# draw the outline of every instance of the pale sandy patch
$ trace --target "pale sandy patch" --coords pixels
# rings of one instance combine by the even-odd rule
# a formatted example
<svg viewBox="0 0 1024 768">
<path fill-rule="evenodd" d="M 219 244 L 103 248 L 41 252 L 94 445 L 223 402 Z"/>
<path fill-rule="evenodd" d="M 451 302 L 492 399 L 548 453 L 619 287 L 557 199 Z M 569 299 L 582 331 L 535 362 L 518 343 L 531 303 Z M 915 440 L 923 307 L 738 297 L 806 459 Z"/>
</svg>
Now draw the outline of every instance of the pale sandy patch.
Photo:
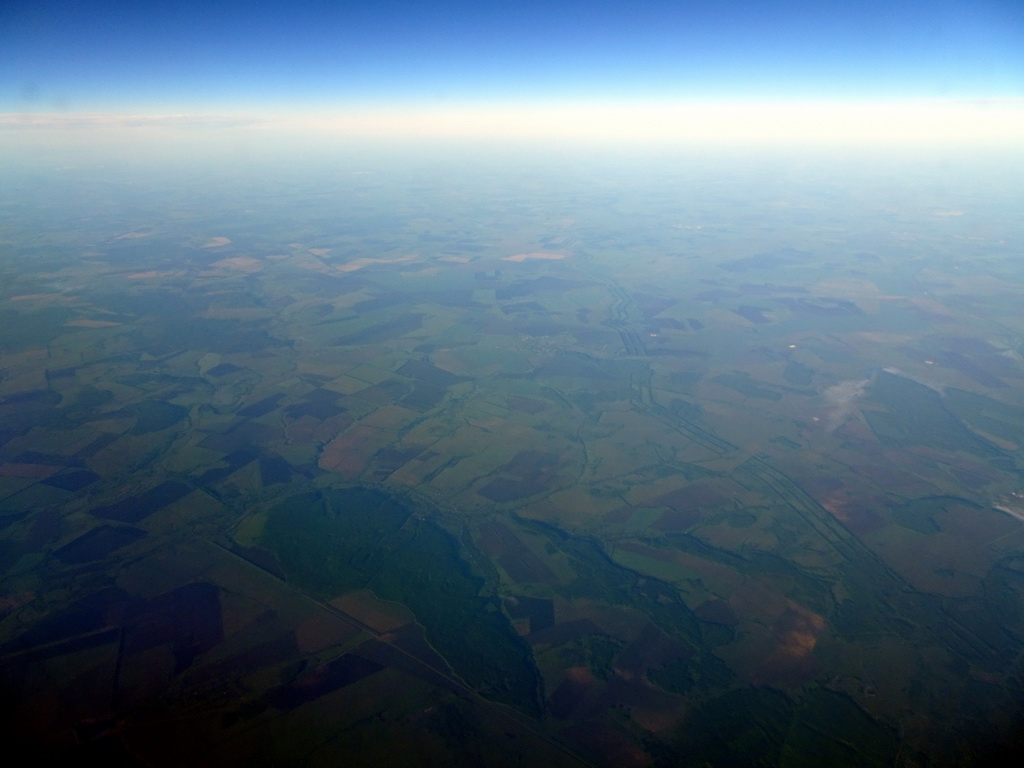
<svg viewBox="0 0 1024 768">
<path fill-rule="evenodd" d="M 468 370 L 468 366 L 461 360 L 449 349 L 442 349 L 432 353 L 432 360 L 435 366 L 451 373 L 455 373 L 458 375 Z M 494 367 L 500 368 L 499 365 Z"/>
<path fill-rule="evenodd" d="M 371 265 L 380 264 L 399 264 L 406 263 L 417 260 L 419 256 L 408 256 L 395 259 L 360 258 L 339 267 L 338 270 L 345 273 L 355 271 Z"/>
<path fill-rule="evenodd" d="M 367 382 L 345 374 L 331 381 L 325 383 L 323 387 L 340 393 L 345 395 L 349 395 L 359 391 L 367 387 Z"/>
<path fill-rule="evenodd" d="M 228 269 L 250 273 L 261 271 L 263 269 L 262 264 L 259 260 L 252 257 L 230 257 L 214 262 L 209 266 L 214 267 Z"/>
<path fill-rule="evenodd" d="M 778 651 L 783 657 L 798 659 L 805 657 L 813 651 L 825 626 L 823 617 L 795 604 L 791 604 L 791 611 L 779 619 L 776 626 L 777 638 L 779 642 Z"/>
<path fill-rule="evenodd" d="M 315 249 L 308 249 L 308 252 L 311 254 L 319 257 L 327 255 L 331 252 L 332 248 L 319 248 Z"/>
<path fill-rule="evenodd" d="M 214 237 L 211 237 L 205 244 L 200 247 L 204 248 L 210 248 L 223 246 L 232 242 L 229 238 L 221 236 Z"/>
<path fill-rule="evenodd" d="M 822 394 L 828 410 L 828 416 L 826 422 L 826 431 L 832 432 L 852 416 L 857 403 L 864 395 L 870 379 L 862 380 L 848 380 L 826 388 Z"/>
<path fill-rule="evenodd" d="M 946 211 L 937 211 L 933 213 L 934 216 L 941 217 L 956 217 L 963 216 L 965 212 L 958 210 L 948 210 Z"/>
<path fill-rule="evenodd" d="M 1013 517 L 1024 522 L 1024 510 L 1009 506 L 1005 504 L 993 504 L 994 508 L 1012 516 Z"/>
<path fill-rule="evenodd" d="M 917 297 L 909 298 L 910 303 L 915 307 L 923 310 L 932 314 L 944 317 L 953 317 L 954 313 L 950 309 L 940 302 L 933 299 Z"/>
<path fill-rule="evenodd" d="M 55 301 L 61 297 L 61 294 L 55 293 L 39 293 L 37 294 L 27 294 L 14 296 L 9 299 L 9 301 L 34 301 L 51 302 Z"/>
<path fill-rule="evenodd" d="M 472 261 L 471 257 L 446 256 L 438 259 L 439 261 L 464 264 Z"/>
<path fill-rule="evenodd" d="M 331 275 L 336 272 L 324 262 L 312 259 L 304 259 L 296 265 L 300 268 L 305 269 L 323 274 Z"/>
<path fill-rule="evenodd" d="M 804 682 L 813 676 L 814 666 L 810 658 L 826 625 L 823 617 L 791 601 L 787 601 L 787 607 L 774 623 L 772 633 L 776 642 L 775 648 L 758 664 L 750 677 L 752 682 L 763 684 L 771 682 L 792 684 Z"/>
<path fill-rule="evenodd" d="M 82 318 L 66 322 L 64 325 L 68 327 L 98 328 L 121 326 L 120 322 L 95 320 Z"/>
<path fill-rule="evenodd" d="M 152 233 L 128 232 L 114 237 L 114 240 L 131 239 L 135 239 L 147 237 L 151 236 Z"/>
<path fill-rule="evenodd" d="M 971 427 L 971 430 L 986 440 L 993 443 L 998 447 L 1009 452 L 1015 452 L 1019 450 L 1021 446 L 1011 441 L 973 427 Z"/>
<path fill-rule="evenodd" d="M 503 257 L 502 260 L 517 262 L 522 262 L 529 259 L 550 260 L 561 260 L 566 257 L 566 253 L 554 252 L 533 252 L 529 253 L 516 254 L 511 256 Z"/>
</svg>

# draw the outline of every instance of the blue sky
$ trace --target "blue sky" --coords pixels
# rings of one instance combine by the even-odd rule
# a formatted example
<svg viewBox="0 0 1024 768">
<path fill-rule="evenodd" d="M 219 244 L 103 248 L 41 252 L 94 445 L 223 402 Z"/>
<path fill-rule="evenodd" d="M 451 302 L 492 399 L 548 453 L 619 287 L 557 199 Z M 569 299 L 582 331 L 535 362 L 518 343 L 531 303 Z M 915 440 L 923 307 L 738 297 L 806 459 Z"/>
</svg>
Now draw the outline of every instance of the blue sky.
<svg viewBox="0 0 1024 768">
<path fill-rule="evenodd" d="M 265 109 L 341 109 L 357 105 L 505 102 L 554 103 L 576 100 L 740 99 L 991 98 L 1024 97 L 1024 4 L 1018 0 L 974 0 L 801 2 L 734 0 L 695 2 L 564 0 L 560 2 L 404 2 L 381 0 L 373 4 L 310 2 L 127 2 L 6 0 L 0 4 L 0 112 L 223 112 Z"/>
</svg>

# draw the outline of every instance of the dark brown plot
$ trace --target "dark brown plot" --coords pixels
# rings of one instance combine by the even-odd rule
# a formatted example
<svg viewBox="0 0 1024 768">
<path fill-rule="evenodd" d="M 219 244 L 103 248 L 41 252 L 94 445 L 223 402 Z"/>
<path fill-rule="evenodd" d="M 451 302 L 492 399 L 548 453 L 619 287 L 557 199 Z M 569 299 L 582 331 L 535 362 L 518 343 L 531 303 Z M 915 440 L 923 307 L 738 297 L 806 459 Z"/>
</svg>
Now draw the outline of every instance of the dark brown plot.
<svg viewBox="0 0 1024 768">
<path fill-rule="evenodd" d="M 553 453 L 527 449 L 517 453 L 510 462 L 499 469 L 500 475 L 492 480 L 479 490 L 480 494 L 494 501 L 501 502 L 513 501 L 544 492 L 563 478 L 555 473 L 563 465 L 559 456 Z"/>
<path fill-rule="evenodd" d="M 483 552 L 497 561 L 510 577 L 518 583 L 553 583 L 558 579 L 548 566 L 535 554 L 508 528 L 500 522 L 491 520 L 481 524 L 479 528 L 478 544 Z"/>
<path fill-rule="evenodd" d="M 489 482 L 478 491 L 482 495 L 493 501 L 501 503 L 514 501 L 541 493 L 546 489 L 544 485 L 533 481 L 526 481 L 521 479 L 505 477 L 498 477 Z"/>
<path fill-rule="evenodd" d="M 46 485 L 73 492 L 78 491 L 100 480 L 100 476 L 93 472 L 84 470 L 76 470 L 53 476 L 42 481 Z"/>
<path fill-rule="evenodd" d="M 218 644 L 223 638 L 219 589 L 209 582 L 198 582 L 184 585 L 146 601 L 126 622 L 122 644 L 122 656 L 128 656 L 162 645 L 171 644 L 175 660 L 174 675 L 190 667 L 195 658 Z"/>
<path fill-rule="evenodd" d="M 248 547 L 242 546 L 225 537 L 217 543 L 248 562 L 280 579 L 285 580 L 286 576 L 275 555 L 267 549 L 256 547 Z"/>
<path fill-rule="evenodd" d="M 632 642 L 616 657 L 615 668 L 630 672 L 637 676 L 642 676 L 649 669 L 657 669 L 673 662 L 689 660 L 693 654 L 693 649 L 685 645 L 676 638 L 667 634 L 653 623 L 648 623 Z"/>
<path fill-rule="evenodd" d="M 339 393 L 323 389 L 316 389 L 306 395 L 303 401 L 286 407 L 285 412 L 289 418 L 296 419 L 306 416 L 311 416 L 319 420 L 325 420 L 347 410 L 336 402 L 340 397 Z"/>
<path fill-rule="evenodd" d="M 385 668 L 380 663 L 353 654 L 346 654 L 303 675 L 288 685 L 276 691 L 271 700 L 272 705 L 280 710 L 290 711 L 305 703 L 352 684 Z"/>
<path fill-rule="evenodd" d="M 245 369 L 239 366 L 229 363 L 222 363 L 208 370 L 206 374 L 215 378 L 220 378 L 235 372 L 240 371 Z"/>
<path fill-rule="evenodd" d="M 503 602 L 509 615 L 513 618 L 523 618 L 528 619 L 530 632 L 534 632 L 554 626 L 555 616 L 553 599 L 537 598 L 525 596 L 514 596 L 508 598 Z"/>
<path fill-rule="evenodd" d="M 191 487 L 176 481 L 165 481 L 145 493 L 125 499 L 112 505 L 104 506 L 91 510 L 91 514 L 100 518 L 132 523 L 138 522 L 184 497 L 192 491 Z"/>
<path fill-rule="evenodd" d="M 400 627 L 382 636 L 390 645 L 408 654 L 429 667 L 446 675 L 452 675 L 451 668 L 448 663 L 427 641 L 423 626 L 417 623 L 411 623 Z"/>
<path fill-rule="evenodd" d="M 38 552 L 59 538 L 61 529 L 61 516 L 57 509 L 47 508 L 34 514 L 27 538 L 24 545 L 26 552 Z"/>
<path fill-rule="evenodd" d="M 667 562 L 673 562 L 675 559 L 675 553 L 669 550 L 659 549 L 637 542 L 627 541 L 617 543 L 617 548 L 655 559 Z"/>
<path fill-rule="evenodd" d="M 117 440 L 119 436 L 116 434 L 106 433 L 101 435 L 79 450 L 76 455 L 76 458 L 82 460 L 90 458 L 109 445 Z"/>
<path fill-rule="evenodd" d="M 214 664 L 205 665 L 190 673 L 188 681 L 191 686 L 198 686 L 217 681 L 238 680 L 269 666 L 276 665 L 295 659 L 299 654 L 293 633 L 279 629 L 280 635 L 266 641 L 254 644 L 242 651 Z M 246 632 L 259 631 L 263 627 L 247 627 Z"/>
<path fill-rule="evenodd" d="M 392 667 L 453 693 L 460 694 L 465 694 L 465 688 L 447 675 L 448 669 L 447 665 L 443 666 L 444 674 L 430 667 L 425 663 L 392 645 L 373 639 L 359 646 L 354 653 L 360 657 L 377 663 L 384 667 Z"/>
<path fill-rule="evenodd" d="M 650 762 L 649 756 L 636 748 L 633 740 L 606 720 L 595 719 L 576 724 L 561 730 L 560 735 L 570 742 L 578 746 L 587 754 L 603 765 L 616 766 L 620 768 L 645 768 Z"/>
<path fill-rule="evenodd" d="M 509 408 L 530 414 L 535 414 L 544 410 L 549 406 L 544 401 L 522 396 L 510 396 L 505 400 Z"/>
<path fill-rule="evenodd" d="M 576 716 L 592 716 L 599 713 L 600 707 L 596 705 L 598 691 L 601 686 L 588 671 L 580 669 L 574 669 L 566 679 L 557 687 L 548 700 L 547 705 L 548 711 L 553 717 L 563 720 Z"/>
<path fill-rule="evenodd" d="M 529 633 L 525 638 L 530 645 L 560 645 L 590 635 L 601 634 L 602 630 L 591 619 L 577 619 L 571 621 L 558 623 L 553 626 Z"/>
<path fill-rule="evenodd" d="M 17 454 L 11 461 L 11 463 L 20 464 L 28 464 L 47 465 L 63 467 L 79 467 L 83 466 L 82 460 L 76 457 L 70 457 L 61 455 L 28 450 Z"/>
<path fill-rule="evenodd" d="M 787 298 L 777 299 L 795 313 L 815 317 L 833 317 L 851 315 L 862 315 L 863 311 L 854 303 L 848 300 L 831 298 L 817 298 L 813 299 L 803 298 Z"/>
<path fill-rule="evenodd" d="M 622 506 L 604 514 L 602 519 L 605 523 L 614 524 L 621 524 L 629 521 L 635 515 L 635 508 L 628 506 Z"/>
<path fill-rule="evenodd" d="M 557 454 L 531 449 L 526 449 L 517 453 L 512 460 L 502 467 L 503 472 L 521 478 L 535 478 L 540 479 L 551 475 L 561 464 L 560 458 Z"/>
<path fill-rule="evenodd" d="M 406 406 L 418 411 L 423 412 L 428 410 L 434 407 L 444 399 L 447 390 L 445 387 L 441 387 L 418 380 L 414 384 L 413 391 L 402 400 L 402 405 Z"/>
<path fill-rule="evenodd" d="M 387 447 L 376 452 L 371 463 L 374 475 L 381 478 L 388 476 L 422 453 L 424 446 L 410 446 L 405 448 Z"/>
<path fill-rule="evenodd" d="M 403 397 L 411 391 L 409 383 L 400 379 L 390 379 L 358 391 L 352 396 L 376 405 L 388 405 Z"/>
<path fill-rule="evenodd" d="M 688 529 L 700 522 L 701 518 L 700 508 L 694 507 L 684 509 L 671 509 L 664 511 L 652 525 L 653 528 L 663 531 L 680 531 Z"/>
<path fill-rule="evenodd" d="M 241 417 L 248 418 L 258 418 L 268 414 L 277 409 L 279 402 L 284 394 L 278 393 L 264 398 L 243 408 L 238 412 Z"/>
<path fill-rule="evenodd" d="M 741 488 L 731 481 L 711 480 L 698 481 L 661 495 L 649 500 L 648 503 L 666 506 L 676 509 L 684 509 L 692 506 L 709 507 L 719 505 L 731 499 L 730 491 L 741 492 Z"/>
<path fill-rule="evenodd" d="M 103 525 L 93 529 L 54 552 L 55 557 L 68 564 L 79 564 L 99 560 L 145 536 L 145 532 L 129 526 L 119 526 Z"/>
<path fill-rule="evenodd" d="M 720 599 L 713 599 L 705 602 L 695 608 L 694 612 L 698 619 L 706 622 L 728 626 L 734 626 L 738 620 L 735 612 L 730 604 L 726 600 Z"/>
</svg>

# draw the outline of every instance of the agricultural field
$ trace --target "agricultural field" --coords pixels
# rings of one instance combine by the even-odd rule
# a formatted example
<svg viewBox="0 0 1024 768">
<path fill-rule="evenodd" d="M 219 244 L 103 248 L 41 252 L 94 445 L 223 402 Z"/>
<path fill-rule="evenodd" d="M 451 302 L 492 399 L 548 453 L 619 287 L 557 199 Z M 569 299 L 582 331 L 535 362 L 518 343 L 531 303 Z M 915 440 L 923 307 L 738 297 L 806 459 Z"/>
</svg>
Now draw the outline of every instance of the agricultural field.
<svg viewBox="0 0 1024 768">
<path fill-rule="evenodd" d="M 1024 233 L 1012 164 L 983 165 L 984 176 L 924 157 L 880 164 L 806 157 L 755 166 L 746 159 L 577 155 L 510 158 L 355 154 L 210 167 L 10 168 L 0 204 L 0 690 L 9 738 L 60 762 L 90 756 L 142 765 L 289 765 L 912 766 L 989 765 L 1024 733 L 1024 271 Z"/>
</svg>

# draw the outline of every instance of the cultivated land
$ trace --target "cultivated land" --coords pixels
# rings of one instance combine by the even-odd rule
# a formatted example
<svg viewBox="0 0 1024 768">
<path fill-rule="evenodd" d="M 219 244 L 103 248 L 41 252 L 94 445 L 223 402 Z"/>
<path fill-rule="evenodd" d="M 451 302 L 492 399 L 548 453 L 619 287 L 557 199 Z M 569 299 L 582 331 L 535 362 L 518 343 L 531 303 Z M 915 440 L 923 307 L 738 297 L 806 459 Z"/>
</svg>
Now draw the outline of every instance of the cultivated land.
<svg viewBox="0 0 1024 768">
<path fill-rule="evenodd" d="M 25 171 L 3 192 L 0 327 L 0 673 L 7 731 L 42 757 L 133 759 L 152 765 L 212 764 L 775 765 L 970 765 L 1015 746 L 1024 707 L 1024 487 L 1023 236 L 1008 170 L 929 163 L 870 171 L 813 164 L 772 168 L 640 160 L 557 166 L 518 164 L 436 175 L 427 162 L 354 174 L 345 162 L 266 172 L 150 170 L 141 188 L 138 169 Z"/>
</svg>

